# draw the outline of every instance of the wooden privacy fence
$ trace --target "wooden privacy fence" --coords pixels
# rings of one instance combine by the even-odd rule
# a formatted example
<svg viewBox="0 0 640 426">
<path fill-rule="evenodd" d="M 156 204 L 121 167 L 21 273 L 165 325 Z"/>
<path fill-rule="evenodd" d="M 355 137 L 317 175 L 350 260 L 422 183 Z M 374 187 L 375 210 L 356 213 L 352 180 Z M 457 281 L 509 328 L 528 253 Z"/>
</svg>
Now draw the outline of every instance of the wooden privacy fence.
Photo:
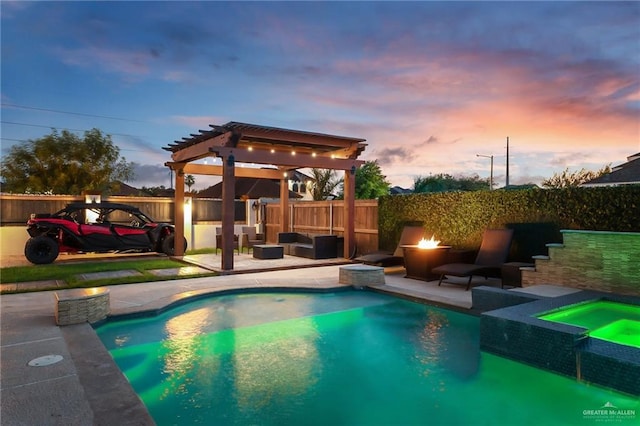
<svg viewBox="0 0 640 426">
<path fill-rule="evenodd" d="M 0 198 L 0 221 L 3 226 L 24 225 L 32 213 L 54 213 L 64 208 L 66 204 L 85 201 L 83 196 L 39 195 L 24 195 L 2 194 Z M 174 198 L 162 197 L 142 197 L 112 196 L 102 198 L 103 202 L 119 203 L 134 206 L 158 222 L 174 223 Z M 221 200 L 214 199 L 194 198 L 192 202 L 192 221 L 197 222 L 220 222 L 222 217 Z M 246 201 L 236 200 L 235 205 L 235 222 L 246 223 Z"/>
<path fill-rule="evenodd" d="M 344 201 L 291 201 L 289 205 L 289 231 L 310 234 L 333 234 L 341 236 L 344 234 L 344 225 L 343 218 Z M 355 232 L 356 254 L 368 253 L 378 249 L 378 205 L 377 200 L 355 200 Z M 280 204 L 268 204 L 266 208 L 265 227 L 266 239 L 270 242 L 277 242 L 277 233 L 280 229 Z"/>
<path fill-rule="evenodd" d="M 340 236 L 344 235 L 343 211 L 344 201 L 292 201 L 289 206 L 289 231 L 309 234 L 335 234 Z M 0 198 L 0 222 L 2 226 L 24 226 L 31 213 L 54 213 L 69 203 L 85 201 L 83 196 L 37 195 L 24 195 L 2 194 Z M 356 255 L 378 250 L 378 200 L 355 200 L 355 233 Z M 136 197 L 114 196 L 112 197 L 103 197 L 103 201 L 135 206 L 158 222 L 174 223 L 174 199 L 165 197 Z M 194 224 L 218 223 L 222 220 L 221 200 L 194 198 L 192 202 L 192 220 Z M 277 242 L 277 235 L 280 229 L 280 204 L 265 204 L 263 226 L 267 241 L 271 243 Z M 253 200 L 246 201 L 235 200 L 235 224 L 248 224 L 246 203 L 253 203 Z"/>
</svg>

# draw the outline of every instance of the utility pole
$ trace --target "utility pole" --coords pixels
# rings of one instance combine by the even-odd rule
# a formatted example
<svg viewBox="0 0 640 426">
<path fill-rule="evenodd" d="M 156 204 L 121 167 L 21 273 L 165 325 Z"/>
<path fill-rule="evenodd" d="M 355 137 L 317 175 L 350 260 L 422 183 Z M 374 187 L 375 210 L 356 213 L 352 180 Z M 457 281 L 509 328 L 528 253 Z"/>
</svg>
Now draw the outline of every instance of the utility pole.
<svg viewBox="0 0 640 426">
<path fill-rule="evenodd" d="M 494 160 L 493 162 L 494 156 L 492 155 L 486 155 L 476 154 L 478 158 L 479 157 L 490 158 L 490 190 L 493 190 L 493 168 Z"/>
<path fill-rule="evenodd" d="M 508 187 L 509 185 L 509 137 L 507 137 L 506 154 L 506 182 L 505 187 Z"/>
</svg>

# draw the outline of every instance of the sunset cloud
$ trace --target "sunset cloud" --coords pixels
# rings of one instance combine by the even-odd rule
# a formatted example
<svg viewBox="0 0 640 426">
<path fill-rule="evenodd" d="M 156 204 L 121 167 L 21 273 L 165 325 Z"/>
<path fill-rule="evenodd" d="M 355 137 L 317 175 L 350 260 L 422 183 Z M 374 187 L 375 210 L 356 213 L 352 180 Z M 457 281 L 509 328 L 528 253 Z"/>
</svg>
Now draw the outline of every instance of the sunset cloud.
<svg viewBox="0 0 640 426">
<path fill-rule="evenodd" d="M 98 2 L 3 2 L 2 29 L 2 97 L 20 105 L 138 120 L 138 124 L 3 106 L 3 117 L 14 122 L 34 124 L 52 123 L 61 128 L 99 128 L 134 137 L 117 139 L 129 159 L 151 168 L 142 172 L 153 180 L 153 169 L 169 159 L 162 147 L 214 124 L 236 121 L 365 138 L 368 145 L 361 158 L 378 161 L 391 183 L 410 187 L 416 176 L 439 173 L 488 175 L 488 160 L 475 154 L 495 155 L 497 183 L 504 178 L 506 137 L 510 138 L 510 177 L 515 183 L 538 182 L 567 167 L 597 169 L 609 163 L 619 164 L 640 148 L 640 2 Z M 37 127 L 3 126 L 3 137 L 17 140 L 38 137 Z"/>
</svg>

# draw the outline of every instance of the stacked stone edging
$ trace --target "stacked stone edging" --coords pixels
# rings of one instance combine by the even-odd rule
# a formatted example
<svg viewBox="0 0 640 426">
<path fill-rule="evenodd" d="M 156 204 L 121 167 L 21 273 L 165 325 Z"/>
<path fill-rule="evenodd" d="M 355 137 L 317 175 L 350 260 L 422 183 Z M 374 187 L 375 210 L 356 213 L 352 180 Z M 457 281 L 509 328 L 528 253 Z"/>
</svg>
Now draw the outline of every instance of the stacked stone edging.
<svg viewBox="0 0 640 426">
<path fill-rule="evenodd" d="M 575 288 L 633 295 L 640 295 L 640 233 L 630 233 L 595 231 L 582 231 L 562 230 L 564 244 L 548 244 L 549 257 L 539 256 L 535 258 L 535 270 L 522 270 L 522 287 L 543 284 L 560 285 Z"/>
<path fill-rule="evenodd" d="M 55 317 L 57 325 L 69 325 L 87 322 L 92 323 L 102 320 L 109 314 L 110 308 L 110 303 L 109 290 L 104 287 L 99 289 L 84 289 L 73 290 L 65 292 L 55 293 L 56 301 Z"/>
<path fill-rule="evenodd" d="M 344 284 L 349 284 L 357 288 L 362 288 L 366 286 L 376 286 L 385 284 L 384 268 L 375 266 L 365 265 L 350 265 L 346 266 L 340 267 L 339 272 L 339 283 Z"/>
</svg>

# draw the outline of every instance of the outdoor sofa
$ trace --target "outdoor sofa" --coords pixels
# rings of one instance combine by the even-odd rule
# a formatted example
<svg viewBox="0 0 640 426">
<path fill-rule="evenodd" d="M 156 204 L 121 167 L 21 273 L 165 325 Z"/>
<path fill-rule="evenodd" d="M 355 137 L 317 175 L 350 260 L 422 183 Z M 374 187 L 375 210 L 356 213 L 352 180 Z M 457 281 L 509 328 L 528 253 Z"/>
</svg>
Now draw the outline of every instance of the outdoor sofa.
<svg viewBox="0 0 640 426">
<path fill-rule="evenodd" d="M 283 246 L 284 254 L 313 259 L 322 259 L 337 258 L 342 249 L 341 242 L 343 245 L 343 237 L 339 237 L 335 235 L 304 234 L 295 232 L 278 233 L 278 245 Z"/>
</svg>

